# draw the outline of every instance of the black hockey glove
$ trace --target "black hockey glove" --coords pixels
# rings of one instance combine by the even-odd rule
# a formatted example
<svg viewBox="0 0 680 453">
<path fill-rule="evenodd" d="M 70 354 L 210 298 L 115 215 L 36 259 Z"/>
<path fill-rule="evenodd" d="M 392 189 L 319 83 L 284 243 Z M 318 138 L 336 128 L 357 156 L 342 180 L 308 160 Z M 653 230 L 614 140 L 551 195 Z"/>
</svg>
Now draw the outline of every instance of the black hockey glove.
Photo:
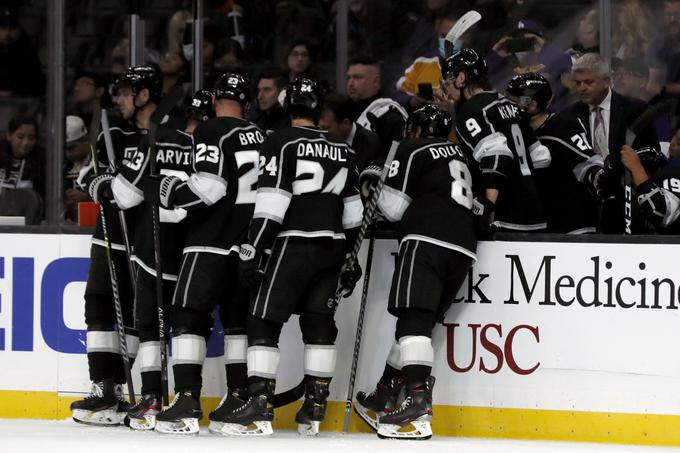
<svg viewBox="0 0 680 453">
<path fill-rule="evenodd" d="M 181 179 L 175 176 L 150 175 L 143 178 L 144 200 L 150 204 L 156 204 L 161 207 L 167 209 L 174 209 L 174 190 L 179 183 L 181 183 Z"/>
<path fill-rule="evenodd" d="M 393 141 L 399 142 L 404 139 L 405 135 L 406 122 L 400 112 L 394 107 L 390 107 L 389 110 L 379 117 L 371 112 L 366 113 L 366 117 L 371 125 L 371 129 L 378 135 L 381 143 L 381 157 L 383 160 L 388 153 Z"/>
<path fill-rule="evenodd" d="M 617 176 L 612 169 L 602 168 L 595 172 L 592 178 L 592 186 L 597 196 L 601 199 L 611 198 L 611 197 L 615 196 L 619 188 L 618 180 Z"/>
<path fill-rule="evenodd" d="M 346 298 L 350 297 L 357 283 L 360 279 L 363 273 L 360 265 L 356 259 L 351 267 L 350 267 L 346 261 L 341 270 L 340 277 L 340 284 L 344 291 L 343 297 Z"/>
<path fill-rule="evenodd" d="M 488 237 L 496 231 L 495 225 L 493 225 L 495 214 L 495 205 L 491 201 L 484 197 L 478 197 L 473 200 L 472 212 L 475 216 L 479 234 L 483 237 Z"/>
<path fill-rule="evenodd" d="M 113 194 L 111 190 L 111 184 L 114 178 L 113 174 L 106 173 L 97 176 L 91 180 L 88 186 L 88 192 L 93 201 L 97 203 L 101 203 L 105 200 L 109 200 L 113 199 Z"/>
<path fill-rule="evenodd" d="M 375 186 L 379 180 L 381 175 L 382 170 L 382 166 L 377 164 L 372 163 L 367 166 L 359 175 L 359 184 L 361 191 L 361 196 L 365 199 L 369 198 L 372 190 Z"/>
<path fill-rule="evenodd" d="M 248 243 L 245 243 L 240 246 L 239 256 L 238 275 L 239 280 L 243 286 L 250 288 L 255 288 L 264 280 L 264 272 L 262 268 L 262 256 L 252 244 Z"/>
</svg>

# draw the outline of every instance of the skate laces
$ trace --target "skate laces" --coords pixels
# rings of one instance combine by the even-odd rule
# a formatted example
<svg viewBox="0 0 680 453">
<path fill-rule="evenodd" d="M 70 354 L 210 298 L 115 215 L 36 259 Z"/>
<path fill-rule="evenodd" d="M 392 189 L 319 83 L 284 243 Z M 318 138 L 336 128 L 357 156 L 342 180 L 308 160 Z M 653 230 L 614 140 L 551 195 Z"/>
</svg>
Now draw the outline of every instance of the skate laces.
<svg viewBox="0 0 680 453">
<path fill-rule="evenodd" d="M 401 406 L 390 413 L 390 415 L 393 415 L 398 414 L 404 411 L 408 408 L 409 408 L 413 401 L 412 397 L 409 394 L 403 402 Z"/>
<path fill-rule="evenodd" d="M 103 383 L 94 382 L 93 381 L 92 386 L 90 393 L 85 399 L 89 399 L 102 398 L 103 396 Z"/>
</svg>

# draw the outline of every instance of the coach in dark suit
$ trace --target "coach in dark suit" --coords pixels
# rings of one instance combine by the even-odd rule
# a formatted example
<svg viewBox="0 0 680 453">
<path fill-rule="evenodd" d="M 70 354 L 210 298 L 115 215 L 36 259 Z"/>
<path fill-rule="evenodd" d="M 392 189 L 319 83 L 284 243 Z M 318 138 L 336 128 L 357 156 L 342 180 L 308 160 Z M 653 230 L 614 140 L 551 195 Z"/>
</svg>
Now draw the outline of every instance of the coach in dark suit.
<svg viewBox="0 0 680 453">
<path fill-rule="evenodd" d="M 588 53 L 579 58 L 572 66 L 572 75 L 580 101 L 567 108 L 564 113 L 573 115 L 583 123 L 595 153 L 601 155 L 604 160 L 609 159 L 611 171 L 610 178 L 615 182 L 622 179 L 623 170 L 620 157 L 621 148 L 625 143 L 627 129 L 647 109 L 647 104 L 640 100 L 624 97 L 611 89 L 611 71 L 609 65 L 598 53 Z M 605 233 L 623 233 L 624 227 L 623 187 L 615 191 L 615 201 L 606 204 L 602 213 L 601 231 Z M 660 149 L 659 140 L 651 123 L 638 134 L 632 146 L 636 149 L 647 146 Z"/>
<path fill-rule="evenodd" d="M 377 157 L 380 151 L 380 140 L 377 134 L 363 127 L 351 120 L 352 112 L 349 99 L 346 96 L 337 94 L 329 94 L 325 99 L 319 124 L 320 127 L 334 133 L 344 141 L 356 152 L 358 169 L 361 171 Z"/>
</svg>

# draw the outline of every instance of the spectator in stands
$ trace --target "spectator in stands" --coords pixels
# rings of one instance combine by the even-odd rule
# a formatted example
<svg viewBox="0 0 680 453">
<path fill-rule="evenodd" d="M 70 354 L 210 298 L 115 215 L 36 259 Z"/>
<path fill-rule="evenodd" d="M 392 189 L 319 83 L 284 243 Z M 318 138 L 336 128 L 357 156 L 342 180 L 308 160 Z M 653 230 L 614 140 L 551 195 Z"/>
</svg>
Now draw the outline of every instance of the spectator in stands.
<svg viewBox="0 0 680 453">
<path fill-rule="evenodd" d="M 575 33 L 574 43 L 571 49 L 567 52 L 572 58 L 572 62 L 586 53 L 595 53 L 599 52 L 599 14 L 597 8 L 592 8 L 587 10 L 585 14 L 579 23 Z"/>
<path fill-rule="evenodd" d="M 227 71 L 240 72 L 246 65 L 246 56 L 239 42 L 232 38 L 226 38 L 219 41 L 215 52 L 217 57 L 214 65 L 217 70 L 221 72 Z"/>
<path fill-rule="evenodd" d="M 45 81 L 37 55 L 27 36 L 18 28 L 18 19 L 15 11 L 4 7 L 0 12 L 0 96 L 31 96 L 38 97 L 43 95 L 45 91 Z"/>
<path fill-rule="evenodd" d="M 324 43 L 328 30 L 328 20 L 319 1 L 299 0 L 279 0 L 275 2 L 275 30 L 270 30 L 276 38 L 274 42 L 274 61 L 281 61 L 286 51 L 287 44 L 302 38 L 306 39 L 312 52 L 316 53 Z"/>
<path fill-rule="evenodd" d="M 284 71 L 288 76 L 289 81 L 292 81 L 299 76 L 312 76 L 310 69 L 311 69 L 311 56 L 309 47 L 306 41 L 298 40 L 292 42 L 287 48 L 282 64 L 282 67 Z"/>
<path fill-rule="evenodd" d="M 646 67 L 642 58 L 620 59 L 616 58 L 612 60 L 613 74 L 613 82 L 616 92 L 624 96 L 639 99 L 646 99 L 646 88 L 648 81 L 648 68 Z"/>
<path fill-rule="evenodd" d="M 187 61 L 181 52 L 175 52 L 167 51 L 160 60 L 159 65 L 162 76 L 162 94 L 166 95 L 176 86 L 180 86 L 189 81 L 188 70 L 189 72 L 189 66 Z"/>
<path fill-rule="evenodd" d="M 372 101 L 378 99 L 381 95 L 381 69 L 379 64 L 376 60 L 366 57 L 357 57 L 349 62 L 347 73 L 347 93 L 351 101 L 349 105 L 351 118 L 354 122 Z"/>
<path fill-rule="evenodd" d="M 664 0 L 663 13 L 663 21 L 664 27 L 660 34 L 653 39 L 647 50 L 645 62 L 649 69 L 649 81 L 647 87 L 647 93 L 651 96 L 659 93 L 663 94 L 680 95 L 680 0 Z"/>
<path fill-rule="evenodd" d="M 656 27 L 652 13 L 649 9 L 646 2 L 639 0 L 624 0 L 614 8 L 614 19 L 612 22 L 612 42 L 613 56 L 625 60 L 637 58 L 643 58 L 649 45 L 653 38 L 655 33 Z"/>
<path fill-rule="evenodd" d="M 257 102 L 256 106 L 250 113 L 250 120 L 263 130 L 268 133 L 284 127 L 290 126 L 290 121 L 288 116 L 284 111 L 278 99 L 281 92 L 288 85 L 288 80 L 286 76 L 276 69 L 267 69 L 262 72 L 257 81 Z"/>
<path fill-rule="evenodd" d="M 186 10 L 177 10 L 171 17 L 168 22 L 167 31 L 167 46 L 168 52 L 183 52 L 183 44 L 187 22 L 191 20 L 191 13 Z M 188 61 L 190 58 L 186 57 Z"/>
<path fill-rule="evenodd" d="M 421 16 L 415 23 L 409 40 L 402 50 L 401 59 L 403 64 L 409 64 L 416 58 L 432 54 L 433 50 L 437 50 L 438 46 L 438 42 L 437 38 L 441 35 L 440 28 L 442 17 L 446 15 L 448 10 L 452 10 L 450 4 L 455 3 L 450 0 L 428 0 L 423 3 L 423 11 Z M 463 6 L 456 5 L 456 10 L 461 9 L 467 9 Z"/>
<path fill-rule="evenodd" d="M 80 117 L 87 125 L 91 124 L 93 113 L 96 109 L 107 108 L 111 107 L 110 97 L 107 90 L 107 84 L 104 77 L 94 72 L 82 71 L 76 74 L 72 90 L 70 102 L 71 104 L 68 110 L 69 114 Z"/>
<path fill-rule="evenodd" d="M 390 23 L 392 8 L 391 2 L 384 0 L 348 0 L 348 53 L 351 58 L 364 54 L 369 55 L 375 58 L 382 57 L 387 54 L 391 47 Z"/>
<path fill-rule="evenodd" d="M 91 150 L 87 127 L 81 118 L 77 116 L 70 115 L 66 117 L 66 145 L 65 150 L 66 164 L 64 206 L 64 212 L 63 216 L 64 220 L 78 222 L 78 203 L 83 202 L 90 201 L 90 197 L 87 193 L 82 191 L 76 183 L 82 169 L 89 164 L 91 157 Z"/>
<path fill-rule="evenodd" d="M 566 89 L 561 85 L 561 78 L 563 74 L 569 74 L 571 67 L 571 60 L 565 51 L 547 41 L 544 26 L 534 20 L 520 20 L 513 31 L 500 39 L 486 56 L 490 80 L 494 86 L 504 88 L 512 77 L 517 73 L 528 72 L 538 72 L 543 74 L 550 82 L 554 89 L 555 98 L 554 103 L 555 108 L 559 108 L 568 94 Z"/>
<path fill-rule="evenodd" d="M 38 126 L 36 120 L 32 117 L 18 115 L 10 120 L 6 139 L 0 141 L 0 215 L 7 216 L 23 216 L 28 224 L 37 224 L 40 220 L 44 190 L 44 170 L 39 151 L 36 148 L 38 133 Z"/>
</svg>

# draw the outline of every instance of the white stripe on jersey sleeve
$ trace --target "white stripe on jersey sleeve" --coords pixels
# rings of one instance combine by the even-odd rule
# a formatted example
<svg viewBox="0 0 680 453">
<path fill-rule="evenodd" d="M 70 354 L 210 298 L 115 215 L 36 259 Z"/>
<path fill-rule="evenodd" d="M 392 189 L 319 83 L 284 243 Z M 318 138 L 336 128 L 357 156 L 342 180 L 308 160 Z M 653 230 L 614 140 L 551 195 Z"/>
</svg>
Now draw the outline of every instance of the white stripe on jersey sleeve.
<svg viewBox="0 0 680 453">
<path fill-rule="evenodd" d="M 572 171 L 578 182 L 584 183 L 586 176 L 591 168 L 596 167 L 602 168 L 604 164 L 604 160 L 601 155 L 593 155 L 585 161 L 578 164 L 574 167 Z"/>
<path fill-rule="evenodd" d="M 257 191 L 255 206 L 253 218 L 259 218 L 270 219 L 280 224 L 282 223 L 291 200 L 292 195 L 288 192 L 281 189 L 271 188 L 259 188 Z"/>
<path fill-rule="evenodd" d="M 227 182 L 222 178 L 211 173 L 199 172 L 198 173 L 192 174 L 187 181 L 187 184 L 191 191 L 197 195 L 205 204 L 209 206 L 214 204 L 226 195 L 227 187 Z"/>
<path fill-rule="evenodd" d="M 550 166 L 551 160 L 551 155 L 549 149 L 539 141 L 536 141 L 529 149 L 530 157 L 533 164 L 534 168 L 539 169 L 546 168 Z"/>
<path fill-rule="evenodd" d="M 139 204 L 143 201 L 143 191 L 131 183 L 120 174 L 116 176 L 111 185 L 111 189 L 118 207 L 123 210 L 133 207 Z"/>
<path fill-rule="evenodd" d="M 507 138 L 501 133 L 497 132 L 489 135 L 481 140 L 474 149 L 473 158 L 480 163 L 483 158 L 501 156 L 506 156 L 514 160 L 514 156 L 507 143 Z"/>
<path fill-rule="evenodd" d="M 383 214 L 389 221 L 394 222 L 400 221 L 404 213 L 412 201 L 412 200 L 408 195 L 389 186 L 383 186 L 378 202 L 378 207 Z"/>
<path fill-rule="evenodd" d="M 363 214 L 363 204 L 361 201 L 360 195 L 357 194 L 343 199 L 344 208 L 343 209 L 342 225 L 344 230 L 355 228 L 361 225 Z"/>
</svg>

